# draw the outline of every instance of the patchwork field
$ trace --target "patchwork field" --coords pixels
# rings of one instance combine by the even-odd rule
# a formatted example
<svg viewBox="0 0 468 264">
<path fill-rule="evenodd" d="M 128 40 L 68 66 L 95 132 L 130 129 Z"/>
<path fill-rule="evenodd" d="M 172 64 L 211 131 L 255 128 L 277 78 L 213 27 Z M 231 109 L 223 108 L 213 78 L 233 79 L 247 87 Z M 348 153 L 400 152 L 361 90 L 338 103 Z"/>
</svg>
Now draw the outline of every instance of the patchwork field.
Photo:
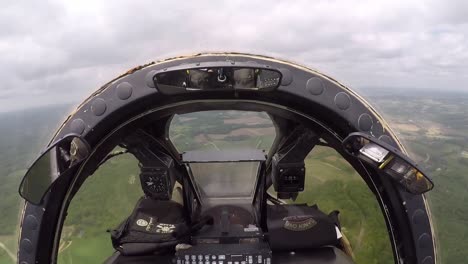
<svg viewBox="0 0 468 264">
<path fill-rule="evenodd" d="M 432 176 L 436 187 L 428 196 L 435 222 L 441 263 L 464 263 L 468 255 L 465 247 L 468 236 L 468 194 L 465 189 L 468 184 L 468 96 L 455 95 L 446 97 L 428 94 L 423 98 L 412 96 L 376 96 L 368 98 L 383 114 L 406 145 L 411 156 L 420 163 Z M 129 154 L 111 160 L 100 168 L 93 177 L 89 178 L 72 203 L 62 236 L 58 263 L 94 263 L 105 259 L 113 250 L 106 230 L 117 226 L 130 212 L 135 202 L 142 194 L 139 184 L 136 160 Z M 345 234 L 349 237 L 359 263 L 393 263 L 388 236 L 379 207 L 362 181 L 335 151 L 318 146 L 307 158 L 307 191 L 300 195 L 297 202 L 317 203 L 323 211 L 340 210 Z M 12 113 L 0 114 L 1 135 L 0 140 L 0 176 L 3 180 L 0 189 L 0 263 L 16 263 L 18 224 L 19 214 L 22 203 L 17 193 L 18 186 L 25 169 L 48 141 L 69 106 L 59 106 Z M 175 120 L 171 136 L 179 150 L 204 149 L 220 149 L 254 147 L 267 150 L 272 145 L 274 132 L 266 114 L 242 114 L 229 111 L 223 114 L 198 115 L 186 116 Z"/>
</svg>

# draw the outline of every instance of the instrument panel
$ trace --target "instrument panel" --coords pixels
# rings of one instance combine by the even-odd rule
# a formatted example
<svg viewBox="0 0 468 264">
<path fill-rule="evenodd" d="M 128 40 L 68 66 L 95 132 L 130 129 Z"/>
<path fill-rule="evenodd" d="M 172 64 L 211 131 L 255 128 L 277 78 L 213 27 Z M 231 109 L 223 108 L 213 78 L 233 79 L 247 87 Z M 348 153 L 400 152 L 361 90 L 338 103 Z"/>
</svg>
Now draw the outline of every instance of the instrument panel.
<svg viewBox="0 0 468 264">
<path fill-rule="evenodd" d="M 272 256 L 272 252 L 267 243 L 263 242 L 262 243 L 250 244 L 199 244 L 187 249 L 176 252 L 176 263 L 179 264 L 271 264 Z"/>
</svg>

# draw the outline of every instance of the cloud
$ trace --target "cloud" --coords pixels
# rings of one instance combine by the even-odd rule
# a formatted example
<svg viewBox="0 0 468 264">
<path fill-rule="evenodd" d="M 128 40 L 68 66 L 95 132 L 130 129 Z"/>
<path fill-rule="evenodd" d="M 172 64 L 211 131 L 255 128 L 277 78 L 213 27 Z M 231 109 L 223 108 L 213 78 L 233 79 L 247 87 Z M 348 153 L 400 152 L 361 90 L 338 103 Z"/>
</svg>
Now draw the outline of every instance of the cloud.
<svg viewBox="0 0 468 264">
<path fill-rule="evenodd" d="M 218 51 L 227 50 L 251 52 L 282 57 L 321 70 L 346 84 L 359 88 L 363 86 L 397 86 L 444 89 L 448 87 L 468 90 L 463 84 L 467 81 L 468 51 L 468 18 L 464 13 L 466 1 L 459 0 L 449 3 L 443 1 L 363 1 L 358 3 L 351 1 L 229 1 L 224 2 L 200 1 L 165 1 L 161 3 L 148 0 L 122 1 L 47 1 L 33 2 L 20 0 L 4 3 L 0 12 L 0 77 L 3 83 L 0 97 L 7 101 L 22 100 L 24 106 L 38 104 L 34 100 L 23 97 L 30 92 L 42 93 L 47 102 L 47 95 L 54 100 L 72 101 L 86 96 L 94 89 L 131 67 L 168 56 L 203 51 Z M 2 104 L 0 111 L 10 108 Z"/>
</svg>

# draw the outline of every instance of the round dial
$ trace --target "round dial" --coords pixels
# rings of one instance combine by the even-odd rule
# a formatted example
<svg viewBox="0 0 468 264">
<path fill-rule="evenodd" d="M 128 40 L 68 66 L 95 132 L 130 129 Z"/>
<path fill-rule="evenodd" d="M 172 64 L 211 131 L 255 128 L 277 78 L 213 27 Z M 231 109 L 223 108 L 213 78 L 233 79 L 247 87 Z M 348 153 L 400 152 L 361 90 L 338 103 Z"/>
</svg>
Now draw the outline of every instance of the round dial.
<svg viewBox="0 0 468 264">
<path fill-rule="evenodd" d="M 167 194 L 167 185 L 166 180 L 167 174 L 166 172 L 163 172 L 159 173 L 143 174 L 141 180 L 143 189 L 146 194 L 150 196 L 159 196 Z"/>
</svg>

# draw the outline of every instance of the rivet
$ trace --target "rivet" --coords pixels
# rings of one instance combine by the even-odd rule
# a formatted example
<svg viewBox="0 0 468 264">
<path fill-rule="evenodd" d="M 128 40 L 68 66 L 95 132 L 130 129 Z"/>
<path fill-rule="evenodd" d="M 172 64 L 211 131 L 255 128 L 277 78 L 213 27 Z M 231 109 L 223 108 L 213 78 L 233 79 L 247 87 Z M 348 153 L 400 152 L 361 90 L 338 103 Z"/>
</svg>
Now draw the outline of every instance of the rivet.
<svg viewBox="0 0 468 264">
<path fill-rule="evenodd" d="M 84 132 L 85 128 L 85 124 L 83 120 L 81 119 L 75 119 L 71 122 L 70 127 L 72 131 L 73 132 L 81 135 Z"/>
<path fill-rule="evenodd" d="M 107 108 L 107 106 L 105 100 L 101 98 L 97 98 L 95 99 L 94 99 L 91 105 L 91 110 L 95 116 L 100 116 L 104 114 Z"/>
<path fill-rule="evenodd" d="M 348 109 L 350 107 L 351 101 L 349 95 L 344 92 L 341 92 L 337 94 L 334 99 L 335 104 L 339 109 L 344 110 Z"/>
<path fill-rule="evenodd" d="M 123 82 L 119 84 L 118 84 L 116 88 L 116 92 L 119 99 L 124 100 L 129 99 L 132 94 L 133 90 L 133 86 L 129 83 L 127 82 Z"/>
<path fill-rule="evenodd" d="M 311 94 L 315 95 L 319 95 L 323 93 L 325 89 L 325 86 L 322 80 L 318 77 L 313 77 L 309 79 L 306 84 L 306 88 Z"/>
</svg>

